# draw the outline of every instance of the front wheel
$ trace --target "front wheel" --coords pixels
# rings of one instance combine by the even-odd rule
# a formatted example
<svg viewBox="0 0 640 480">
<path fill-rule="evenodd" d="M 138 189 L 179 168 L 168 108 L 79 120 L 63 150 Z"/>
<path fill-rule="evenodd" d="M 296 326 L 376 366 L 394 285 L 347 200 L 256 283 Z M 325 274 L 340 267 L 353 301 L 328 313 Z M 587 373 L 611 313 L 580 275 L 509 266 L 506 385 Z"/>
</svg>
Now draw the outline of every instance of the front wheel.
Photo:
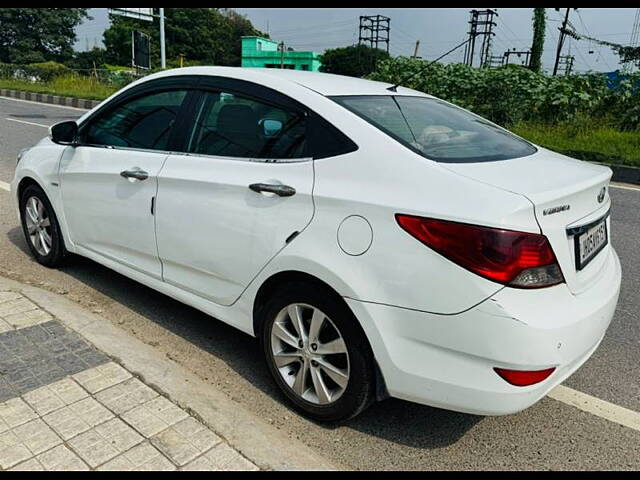
<svg viewBox="0 0 640 480">
<path fill-rule="evenodd" d="M 296 409 L 307 416 L 320 421 L 338 421 L 354 417 L 366 408 L 374 398 L 374 373 L 372 355 L 366 339 L 353 315 L 340 299 L 316 288 L 307 288 L 298 284 L 291 284 L 281 290 L 266 304 L 262 336 L 263 351 L 271 374 L 277 384 Z"/>
<path fill-rule="evenodd" d="M 49 267 L 56 267 L 62 264 L 66 256 L 66 251 L 59 225 L 51 204 L 43 190 L 38 185 L 30 185 L 25 188 L 20 198 L 20 211 L 23 230 L 27 243 L 33 255 L 40 264 Z"/>
</svg>

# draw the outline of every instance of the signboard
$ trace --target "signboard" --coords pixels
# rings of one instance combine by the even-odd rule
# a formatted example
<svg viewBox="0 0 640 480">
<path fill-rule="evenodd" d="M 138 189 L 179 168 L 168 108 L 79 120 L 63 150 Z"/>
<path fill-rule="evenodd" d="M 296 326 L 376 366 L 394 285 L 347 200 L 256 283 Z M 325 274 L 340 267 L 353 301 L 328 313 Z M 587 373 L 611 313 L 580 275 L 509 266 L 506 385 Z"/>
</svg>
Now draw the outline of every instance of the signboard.
<svg viewBox="0 0 640 480">
<path fill-rule="evenodd" d="M 109 12 L 116 15 L 120 15 L 147 21 L 153 21 L 153 8 L 110 8 Z"/>
<path fill-rule="evenodd" d="M 150 69 L 150 37 L 144 33 L 134 30 L 132 33 L 132 66 L 145 69 Z"/>
</svg>

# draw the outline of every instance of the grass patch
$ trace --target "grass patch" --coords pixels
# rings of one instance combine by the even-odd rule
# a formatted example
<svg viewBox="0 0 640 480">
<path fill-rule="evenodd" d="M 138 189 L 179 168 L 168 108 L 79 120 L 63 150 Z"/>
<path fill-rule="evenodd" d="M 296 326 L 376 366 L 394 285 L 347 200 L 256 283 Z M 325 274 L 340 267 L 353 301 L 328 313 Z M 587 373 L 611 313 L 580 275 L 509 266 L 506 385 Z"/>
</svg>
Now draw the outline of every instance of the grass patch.
<svg viewBox="0 0 640 480">
<path fill-rule="evenodd" d="M 94 78 L 74 75 L 66 75 L 57 77 L 46 83 L 37 83 L 21 80 L 0 78 L 0 88 L 63 96 L 93 100 L 103 100 L 119 89 L 119 87 L 107 85 L 98 81 Z"/>
<path fill-rule="evenodd" d="M 579 159 L 607 163 L 636 166 L 640 167 L 640 131 L 621 131 L 605 125 L 598 125 L 591 122 L 581 122 L 553 125 L 528 122 L 520 122 L 509 127 L 513 132 L 537 144 L 554 151 Z"/>
</svg>

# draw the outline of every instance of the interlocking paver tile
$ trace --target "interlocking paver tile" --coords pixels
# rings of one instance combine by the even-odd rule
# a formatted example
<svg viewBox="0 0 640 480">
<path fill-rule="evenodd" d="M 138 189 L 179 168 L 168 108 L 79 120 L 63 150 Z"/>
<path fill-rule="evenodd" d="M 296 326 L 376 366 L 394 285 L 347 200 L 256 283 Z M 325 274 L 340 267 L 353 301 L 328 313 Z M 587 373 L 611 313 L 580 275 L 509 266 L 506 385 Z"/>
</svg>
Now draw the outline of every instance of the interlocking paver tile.
<svg viewBox="0 0 640 480">
<path fill-rule="evenodd" d="M 205 471 L 220 470 L 243 471 L 252 471 L 259 470 L 257 466 L 248 460 L 228 445 L 223 442 L 205 453 L 201 456 L 183 467 L 182 470 L 191 471 Z"/>
<path fill-rule="evenodd" d="M 119 365 L 113 362 L 103 364 L 73 375 L 73 378 L 88 391 L 92 394 L 108 388 L 123 382 L 131 377 L 131 374 Z"/>
<path fill-rule="evenodd" d="M 32 457 L 32 454 L 29 450 L 11 430 L 0 434 L 0 469 L 8 469 Z"/>
<path fill-rule="evenodd" d="M 9 469 L 12 471 L 42 471 L 45 469 L 38 460 L 34 458 L 32 458 L 19 464 Z"/>
<path fill-rule="evenodd" d="M 0 418 L 5 421 L 7 425 L 11 428 L 15 427 L 34 419 L 39 415 L 25 402 L 19 398 L 14 398 L 0 404 Z"/>
<path fill-rule="evenodd" d="M 68 444 L 78 456 L 90 466 L 94 468 L 117 456 L 120 452 L 106 441 L 103 437 L 96 432 L 94 428 L 77 436 L 68 442 Z"/>
<path fill-rule="evenodd" d="M 0 303 L 4 303 L 8 301 L 18 299 L 23 297 L 20 293 L 9 291 L 0 291 Z"/>
<path fill-rule="evenodd" d="M 176 423 L 188 417 L 187 413 L 163 397 L 159 396 L 141 405 L 130 410 L 121 416 L 123 419 L 146 437 L 150 437 Z"/>
<path fill-rule="evenodd" d="M 0 334 L 6 332 L 13 330 L 13 326 L 1 319 L 0 320 Z"/>
<path fill-rule="evenodd" d="M 15 328 L 22 328 L 47 322 L 52 320 L 52 316 L 43 310 L 39 309 L 6 315 L 3 316 L 4 320 Z"/>
<path fill-rule="evenodd" d="M 38 456 L 37 460 L 43 465 L 46 470 L 65 471 L 80 471 L 89 470 L 88 466 L 73 452 L 64 445 L 60 445 Z"/>
<path fill-rule="evenodd" d="M 35 310 L 38 308 L 34 303 L 23 297 L 10 300 L 0 303 L 0 317 L 5 317 L 11 315 L 28 311 Z"/>
<path fill-rule="evenodd" d="M 197 457 L 222 441 L 219 437 L 193 418 L 189 417 L 156 435 L 151 438 L 151 443 L 172 460 L 176 464 L 181 466 L 185 465 Z"/>
<path fill-rule="evenodd" d="M 167 471 L 176 470 L 175 465 L 150 444 L 145 442 L 120 455 L 101 466 L 97 470 L 121 470 L 160 471 Z"/>
<path fill-rule="evenodd" d="M 144 403 L 149 400 L 158 396 L 156 392 L 136 378 L 130 378 L 130 379 L 101 391 L 95 395 L 96 399 L 108 408 L 118 415 L 122 414 L 135 407 Z"/>
<path fill-rule="evenodd" d="M 69 405 L 74 403 L 89 396 L 87 392 L 75 382 L 69 378 L 53 383 L 47 387 L 60 398 L 65 405 Z"/>
<path fill-rule="evenodd" d="M 37 419 L 12 429 L 12 431 L 29 450 L 35 455 L 39 454 L 63 442 L 48 425 L 40 419 Z"/>
</svg>

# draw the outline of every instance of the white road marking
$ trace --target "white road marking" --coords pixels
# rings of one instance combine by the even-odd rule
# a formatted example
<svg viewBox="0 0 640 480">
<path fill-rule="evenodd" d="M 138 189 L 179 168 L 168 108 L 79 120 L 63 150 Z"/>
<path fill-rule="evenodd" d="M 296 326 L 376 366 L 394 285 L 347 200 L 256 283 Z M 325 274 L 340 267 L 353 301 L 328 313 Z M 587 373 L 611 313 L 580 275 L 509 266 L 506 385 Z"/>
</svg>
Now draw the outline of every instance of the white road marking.
<svg viewBox="0 0 640 480">
<path fill-rule="evenodd" d="M 610 188 L 614 188 L 630 190 L 640 191 L 640 187 L 629 185 L 624 185 L 616 183 L 616 184 L 611 183 L 610 186 Z"/>
<path fill-rule="evenodd" d="M 563 385 L 558 385 L 547 395 L 551 398 L 566 404 L 577 408 L 583 411 L 634 430 L 640 431 L 640 413 L 634 411 L 578 391 L 572 389 Z"/>
<path fill-rule="evenodd" d="M 10 185 L 11 184 L 0 181 L 0 189 L 7 190 L 5 191 L 10 191 Z"/>
<path fill-rule="evenodd" d="M 77 107 L 73 107 L 64 105 L 52 104 L 41 102 L 32 101 L 8 97 L 0 96 L 0 99 L 28 103 L 41 106 L 50 107 L 64 108 L 69 109 L 76 110 L 84 112 L 89 111 L 86 109 Z M 45 95 L 47 94 L 42 94 Z"/>
<path fill-rule="evenodd" d="M 40 127 L 49 128 L 49 125 L 42 124 L 38 123 L 21 120 L 17 119 L 9 118 L 8 117 L 4 119 L 6 120 L 21 123 Z"/>
</svg>

